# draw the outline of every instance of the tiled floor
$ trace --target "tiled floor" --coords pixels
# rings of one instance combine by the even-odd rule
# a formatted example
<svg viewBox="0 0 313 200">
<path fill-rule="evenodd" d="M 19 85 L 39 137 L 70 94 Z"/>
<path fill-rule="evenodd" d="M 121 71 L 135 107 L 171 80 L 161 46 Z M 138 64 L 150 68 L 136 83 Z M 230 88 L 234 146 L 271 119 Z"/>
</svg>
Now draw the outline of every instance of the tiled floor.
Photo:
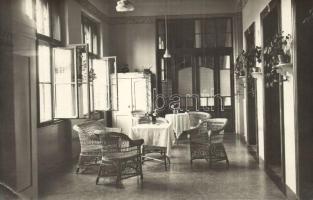
<svg viewBox="0 0 313 200">
<path fill-rule="evenodd" d="M 175 146 L 173 149 L 173 154 L 169 171 L 164 171 L 164 167 L 158 163 L 144 163 L 144 181 L 142 186 L 136 177 L 123 180 L 123 188 L 115 188 L 113 184 L 109 184 L 107 179 L 106 184 L 100 185 L 95 185 L 96 173 L 96 169 L 90 171 L 89 173 L 76 175 L 73 169 L 67 170 L 67 172 L 56 174 L 40 183 L 41 192 L 39 198 L 42 199 L 109 199 L 107 200 L 118 199 L 136 200 L 143 199 L 154 200 L 164 199 L 173 200 L 177 199 L 182 200 L 186 199 L 223 200 L 274 200 L 285 199 L 284 195 L 280 192 L 276 186 L 268 177 L 263 170 L 259 168 L 257 164 L 248 153 L 247 148 L 243 145 L 233 136 L 225 136 L 225 146 L 230 162 L 230 168 L 226 170 L 224 162 L 213 166 L 212 170 L 208 168 L 208 163 L 204 160 L 194 161 L 193 169 L 189 165 L 189 152 L 188 145 Z"/>
</svg>

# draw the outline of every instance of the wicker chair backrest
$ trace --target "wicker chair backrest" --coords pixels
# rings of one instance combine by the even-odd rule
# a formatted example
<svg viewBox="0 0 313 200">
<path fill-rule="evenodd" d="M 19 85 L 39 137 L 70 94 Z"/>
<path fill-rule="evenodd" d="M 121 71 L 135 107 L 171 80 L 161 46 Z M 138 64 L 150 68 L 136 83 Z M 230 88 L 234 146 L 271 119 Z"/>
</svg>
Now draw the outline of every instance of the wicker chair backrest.
<svg viewBox="0 0 313 200">
<path fill-rule="evenodd" d="M 189 112 L 190 124 L 191 127 L 195 127 L 199 125 L 201 122 L 202 121 L 207 120 L 205 119 L 210 119 L 211 117 L 212 116 L 208 113 L 202 112 Z"/>
</svg>

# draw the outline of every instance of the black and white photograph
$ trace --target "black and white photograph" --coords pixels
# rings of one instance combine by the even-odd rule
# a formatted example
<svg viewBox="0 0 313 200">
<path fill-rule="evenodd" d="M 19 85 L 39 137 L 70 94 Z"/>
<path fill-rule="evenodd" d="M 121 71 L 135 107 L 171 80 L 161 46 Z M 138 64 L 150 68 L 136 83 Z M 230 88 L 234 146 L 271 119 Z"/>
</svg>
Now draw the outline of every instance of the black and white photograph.
<svg viewBox="0 0 313 200">
<path fill-rule="evenodd" d="M 7 200 L 193 200 L 313 200 L 313 0 L 0 0 L 0 199 Z"/>
</svg>

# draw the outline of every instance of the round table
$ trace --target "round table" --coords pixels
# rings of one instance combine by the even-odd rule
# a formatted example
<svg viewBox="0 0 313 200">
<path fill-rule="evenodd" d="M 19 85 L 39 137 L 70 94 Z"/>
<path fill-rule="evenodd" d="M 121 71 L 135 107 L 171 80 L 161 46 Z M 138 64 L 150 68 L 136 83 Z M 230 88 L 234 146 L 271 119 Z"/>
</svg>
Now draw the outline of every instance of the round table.
<svg viewBox="0 0 313 200">
<path fill-rule="evenodd" d="M 173 131 L 175 132 L 176 136 L 177 140 L 178 139 L 180 135 L 181 135 L 183 131 L 190 129 L 190 121 L 189 114 L 187 113 L 178 113 L 176 114 L 166 114 L 165 117 L 171 124 L 172 122 Z"/>
</svg>

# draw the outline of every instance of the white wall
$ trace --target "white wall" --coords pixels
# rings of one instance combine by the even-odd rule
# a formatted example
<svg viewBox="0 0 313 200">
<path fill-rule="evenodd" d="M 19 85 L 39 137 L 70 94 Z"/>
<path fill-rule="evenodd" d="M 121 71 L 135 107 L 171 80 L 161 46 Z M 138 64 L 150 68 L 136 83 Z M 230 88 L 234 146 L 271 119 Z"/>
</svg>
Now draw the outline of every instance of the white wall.
<svg viewBox="0 0 313 200">
<path fill-rule="evenodd" d="M 294 107 L 294 90 L 293 75 L 289 75 L 289 81 L 284 82 L 284 118 L 285 140 L 285 158 L 286 184 L 291 190 L 296 193 L 296 176 L 295 137 L 295 125 L 294 118 L 295 114 Z M 261 34 L 261 24 L 260 15 L 261 11 L 265 8 L 270 1 L 268 0 L 260 0 L 256 1 L 248 1 L 242 12 L 243 18 L 243 32 L 255 21 L 255 37 L 257 46 L 262 46 Z M 259 156 L 264 160 L 264 126 L 263 128 L 264 120 L 264 100 L 264 86 L 263 79 L 258 79 L 257 84 L 257 88 L 258 94 L 257 98 L 258 104 L 258 120 L 259 148 Z M 282 30 L 286 33 L 292 33 L 292 28 L 291 18 L 292 14 L 291 5 L 291 0 L 282 0 Z"/>
<path fill-rule="evenodd" d="M 237 27 L 237 15 L 236 4 L 234 1 L 224 0 L 215 1 L 195 0 L 167 0 L 167 7 L 164 1 L 140 0 L 133 1 L 135 8 L 135 12 L 119 13 L 115 12 L 115 1 L 111 6 L 111 16 L 116 20 L 111 23 L 110 40 L 111 41 L 110 46 L 113 52 L 117 57 L 119 64 L 128 64 L 131 71 L 137 69 L 141 71 L 145 68 L 149 68 L 152 67 L 151 71 L 156 72 L 156 55 L 155 38 L 156 31 L 155 22 L 155 18 L 162 18 L 167 12 L 170 16 L 181 18 L 185 17 L 198 16 L 234 16 L 236 27 Z M 236 36 L 238 36 L 237 33 L 238 28 L 235 28 Z M 241 45 L 236 44 L 238 47 Z"/>
<path fill-rule="evenodd" d="M 140 24 L 134 23 L 130 23 L 128 24 L 115 24 L 110 26 L 111 32 L 111 37 L 110 35 L 111 43 L 111 49 L 114 55 L 116 55 L 118 64 L 128 64 L 131 71 L 137 70 L 142 71 L 146 68 L 150 68 L 155 73 L 156 66 L 156 62 L 155 31 L 155 23 L 144 23 Z"/>
</svg>

